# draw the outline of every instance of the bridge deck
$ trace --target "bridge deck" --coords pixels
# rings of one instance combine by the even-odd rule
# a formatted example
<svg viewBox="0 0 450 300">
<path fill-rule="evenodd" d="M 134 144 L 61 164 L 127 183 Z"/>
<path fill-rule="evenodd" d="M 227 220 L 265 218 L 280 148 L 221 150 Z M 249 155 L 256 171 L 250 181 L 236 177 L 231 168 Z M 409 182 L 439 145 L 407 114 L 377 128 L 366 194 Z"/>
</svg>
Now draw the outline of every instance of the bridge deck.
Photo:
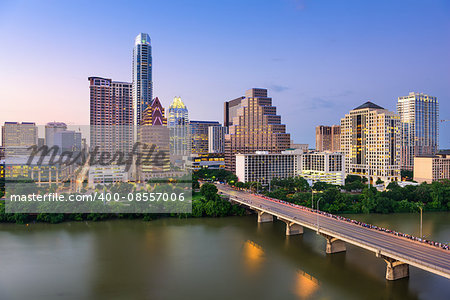
<svg viewBox="0 0 450 300">
<path fill-rule="evenodd" d="M 450 279 L 450 251 L 412 240 L 385 232 L 372 229 L 348 222 L 294 207 L 288 204 L 282 203 L 254 195 L 247 192 L 235 190 L 227 186 L 218 184 L 217 187 L 219 191 L 229 196 L 231 200 L 238 202 L 253 209 L 263 211 L 279 218 L 284 219 L 319 232 L 323 234 L 335 237 L 346 242 L 374 252 L 378 255 L 386 256 L 425 270 Z"/>
</svg>

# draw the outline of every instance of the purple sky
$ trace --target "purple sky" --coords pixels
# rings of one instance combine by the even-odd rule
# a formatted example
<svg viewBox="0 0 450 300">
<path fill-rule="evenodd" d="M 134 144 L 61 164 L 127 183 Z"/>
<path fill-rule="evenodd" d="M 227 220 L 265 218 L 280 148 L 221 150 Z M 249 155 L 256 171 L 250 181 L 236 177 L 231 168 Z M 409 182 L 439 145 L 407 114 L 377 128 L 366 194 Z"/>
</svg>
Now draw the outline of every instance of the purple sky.
<svg viewBox="0 0 450 300">
<path fill-rule="evenodd" d="M 152 38 L 154 95 L 167 107 L 175 96 L 180 96 L 188 107 L 191 120 L 223 120 L 223 102 L 243 95 L 246 89 L 253 87 L 268 88 L 274 104 L 296 143 L 308 143 L 314 148 L 314 126 L 321 124 L 337 124 L 346 112 L 368 100 L 394 111 L 397 98 L 412 91 L 428 93 L 439 98 L 440 106 L 440 119 L 450 119 L 450 1 L 298 1 L 290 0 L 268 1 L 148 1 L 130 3 L 126 1 L 0 1 L 0 121 L 34 121 L 41 124 L 51 121 L 63 121 L 69 124 L 89 124 L 89 101 L 88 76 L 102 76 L 121 81 L 131 81 L 131 60 L 134 37 L 140 32 L 148 32 Z M 440 125 L 440 148 L 450 148 L 450 121 Z"/>
</svg>

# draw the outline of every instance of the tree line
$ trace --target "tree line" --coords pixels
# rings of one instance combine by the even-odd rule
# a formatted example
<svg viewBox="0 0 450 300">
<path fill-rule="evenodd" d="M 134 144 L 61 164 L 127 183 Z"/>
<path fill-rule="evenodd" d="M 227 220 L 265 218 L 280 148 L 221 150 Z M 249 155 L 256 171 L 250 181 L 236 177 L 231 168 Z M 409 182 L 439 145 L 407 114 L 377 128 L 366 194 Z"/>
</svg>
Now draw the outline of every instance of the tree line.
<svg viewBox="0 0 450 300">
<path fill-rule="evenodd" d="M 275 178 L 271 180 L 270 191 L 268 186 L 263 187 L 257 182 L 239 182 L 233 174 L 224 170 L 208 170 L 197 174 L 198 178 L 211 180 L 226 181 L 237 188 L 248 189 L 278 199 L 309 207 L 316 206 L 318 201 L 321 210 L 332 213 L 384 213 L 407 212 L 417 212 L 421 206 L 425 211 L 450 211 L 450 180 L 437 181 L 430 184 L 424 183 L 417 185 L 408 185 L 401 188 L 396 181 L 389 183 L 385 191 L 378 191 L 375 187 L 367 185 L 367 178 L 354 175 L 347 175 L 344 185 L 333 185 L 323 182 L 315 182 L 311 188 L 306 179 L 299 176 L 287 178 Z"/>
</svg>

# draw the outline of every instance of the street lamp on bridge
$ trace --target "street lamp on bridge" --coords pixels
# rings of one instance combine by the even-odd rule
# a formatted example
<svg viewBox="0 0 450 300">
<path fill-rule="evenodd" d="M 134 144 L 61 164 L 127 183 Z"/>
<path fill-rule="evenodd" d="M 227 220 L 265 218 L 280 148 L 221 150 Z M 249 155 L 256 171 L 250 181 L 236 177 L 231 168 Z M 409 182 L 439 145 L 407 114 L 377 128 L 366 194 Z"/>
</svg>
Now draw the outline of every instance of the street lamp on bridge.
<svg viewBox="0 0 450 300">
<path fill-rule="evenodd" d="M 423 222 L 422 224 L 423 217 L 422 219 L 423 211 L 423 204 L 422 202 L 418 202 L 417 205 L 418 209 L 419 207 L 420 213 L 420 237 L 422 240 L 423 236 L 423 228 L 422 226 Z"/>
<path fill-rule="evenodd" d="M 314 199 L 313 197 L 315 193 L 323 193 L 323 191 L 320 191 L 312 189 L 312 186 L 311 189 L 312 193 L 311 202 L 311 209 L 313 209 Z"/>
<path fill-rule="evenodd" d="M 319 197 L 319 200 L 318 198 L 316 206 L 317 208 L 317 232 L 319 232 L 319 227 L 320 229 L 319 222 L 319 211 L 320 213 L 319 207 L 319 203 L 321 199 L 321 197 Z"/>
</svg>

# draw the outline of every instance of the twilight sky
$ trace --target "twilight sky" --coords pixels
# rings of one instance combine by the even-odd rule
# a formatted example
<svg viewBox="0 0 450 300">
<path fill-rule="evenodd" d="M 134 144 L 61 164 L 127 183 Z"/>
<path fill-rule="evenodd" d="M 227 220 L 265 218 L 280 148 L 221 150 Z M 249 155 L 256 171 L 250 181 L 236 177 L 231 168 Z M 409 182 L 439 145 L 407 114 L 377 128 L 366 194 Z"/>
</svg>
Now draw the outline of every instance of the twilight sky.
<svg viewBox="0 0 450 300">
<path fill-rule="evenodd" d="M 0 125 L 5 121 L 32 121 L 42 124 L 51 121 L 63 121 L 69 124 L 89 124 L 89 99 L 88 76 L 101 76 L 120 81 L 131 81 L 131 62 L 134 37 L 140 32 L 147 32 L 152 39 L 154 96 L 158 96 L 166 108 L 175 96 L 181 96 L 189 110 L 190 118 L 194 120 L 217 120 L 223 123 L 223 102 L 243 95 L 246 89 L 253 87 L 268 88 L 274 104 L 296 143 L 308 143 L 314 148 L 314 126 L 321 124 L 328 125 L 337 124 L 346 112 L 368 100 L 394 111 L 397 98 L 413 91 L 427 93 L 437 97 L 440 103 L 440 119 L 450 119 L 450 1 L 443 0 L 419 1 L 374 1 L 293 0 L 263 1 L 232 0 L 226 1 L 117 1 L 24 1 L 0 0 Z M 450 122 L 440 123 L 440 148 L 450 148 Z"/>
</svg>

